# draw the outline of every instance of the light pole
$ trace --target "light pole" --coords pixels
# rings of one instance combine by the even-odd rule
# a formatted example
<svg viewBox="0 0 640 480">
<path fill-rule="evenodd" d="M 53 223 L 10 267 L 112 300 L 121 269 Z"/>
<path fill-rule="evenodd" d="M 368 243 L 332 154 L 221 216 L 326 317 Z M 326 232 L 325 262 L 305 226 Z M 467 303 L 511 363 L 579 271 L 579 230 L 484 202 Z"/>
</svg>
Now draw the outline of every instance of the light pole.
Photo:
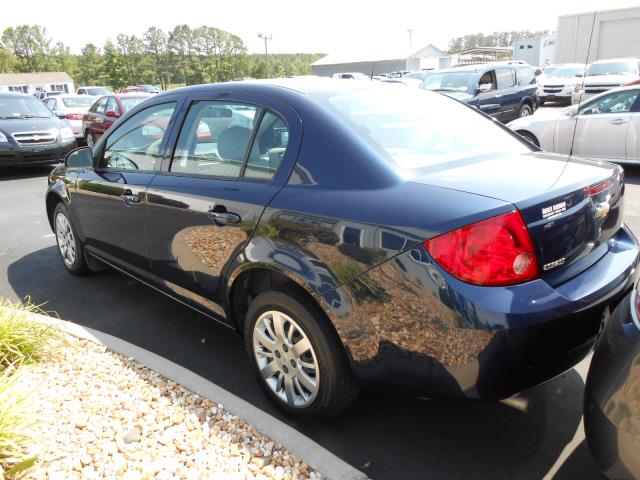
<svg viewBox="0 0 640 480">
<path fill-rule="evenodd" d="M 409 35 L 409 47 L 411 50 L 412 46 L 412 34 L 414 30 L 412 29 L 407 29 L 407 31 Z"/>
<path fill-rule="evenodd" d="M 268 34 L 258 33 L 258 37 L 263 39 L 264 40 L 265 50 L 266 73 L 266 77 L 269 78 L 269 74 L 268 55 L 268 49 L 267 42 L 272 39 L 272 34 Z"/>
</svg>

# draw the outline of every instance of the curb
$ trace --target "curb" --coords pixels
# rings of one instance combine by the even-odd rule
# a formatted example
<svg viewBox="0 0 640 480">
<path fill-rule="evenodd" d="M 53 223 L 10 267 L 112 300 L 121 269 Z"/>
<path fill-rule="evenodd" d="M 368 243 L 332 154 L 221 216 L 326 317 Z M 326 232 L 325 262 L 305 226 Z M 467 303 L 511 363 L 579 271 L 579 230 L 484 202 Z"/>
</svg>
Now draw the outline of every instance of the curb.
<svg viewBox="0 0 640 480">
<path fill-rule="evenodd" d="M 133 359 L 159 374 L 195 393 L 223 405 L 230 413 L 246 421 L 262 434 L 281 444 L 294 455 L 300 458 L 310 466 L 332 480 L 367 480 L 366 475 L 337 456 L 293 428 L 228 391 L 187 369 L 156 354 L 108 334 L 67 321 L 39 314 L 30 314 L 36 319 L 45 323 L 56 325 L 65 333 L 80 339 L 85 339 L 104 346 L 113 351 Z"/>
</svg>

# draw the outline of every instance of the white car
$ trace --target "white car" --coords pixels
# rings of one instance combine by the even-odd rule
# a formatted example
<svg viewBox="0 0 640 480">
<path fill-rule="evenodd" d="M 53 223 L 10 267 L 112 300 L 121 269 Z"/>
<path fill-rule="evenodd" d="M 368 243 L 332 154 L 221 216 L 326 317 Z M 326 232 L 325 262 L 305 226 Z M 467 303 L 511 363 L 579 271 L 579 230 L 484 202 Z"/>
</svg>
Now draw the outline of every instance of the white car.
<svg viewBox="0 0 640 480">
<path fill-rule="evenodd" d="M 634 58 L 623 58 L 619 59 L 600 60 L 592 63 L 588 68 L 585 74 L 583 81 L 576 85 L 571 97 L 572 104 L 578 104 L 593 96 L 606 91 L 623 86 L 640 78 L 640 59 Z"/>
<path fill-rule="evenodd" d="M 77 95 L 85 95 L 96 96 L 111 95 L 112 93 L 107 87 L 103 86 L 84 86 L 78 88 L 76 92 Z"/>
<path fill-rule="evenodd" d="M 77 95 L 68 94 L 45 98 L 43 102 L 56 116 L 67 121 L 70 125 L 76 139 L 83 139 L 82 120 L 83 116 L 98 98 L 98 97 L 87 95 Z"/>
<path fill-rule="evenodd" d="M 640 163 L 640 85 L 621 88 L 600 94 L 578 106 L 574 105 L 551 115 L 538 115 L 517 119 L 506 125 L 545 151 L 577 155 L 585 158 L 623 163 Z"/>
<path fill-rule="evenodd" d="M 332 78 L 342 79 L 355 80 L 370 80 L 370 77 L 359 72 L 343 72 L 341 73 L 336 73 L 332 75 Z"/>
<path fill-rule="evenodd" d="M 572 95 L 576 86 L 582 83 L 582 77 L 586 68 L 586 64 L 565 64 L 563 65 L 554 65 L 550 72 L 540 76 L 537 80 L 540 90 L 540 105 L 542 105 L 547 101 L 558 101 L 570 103 Z"/>
</svg>

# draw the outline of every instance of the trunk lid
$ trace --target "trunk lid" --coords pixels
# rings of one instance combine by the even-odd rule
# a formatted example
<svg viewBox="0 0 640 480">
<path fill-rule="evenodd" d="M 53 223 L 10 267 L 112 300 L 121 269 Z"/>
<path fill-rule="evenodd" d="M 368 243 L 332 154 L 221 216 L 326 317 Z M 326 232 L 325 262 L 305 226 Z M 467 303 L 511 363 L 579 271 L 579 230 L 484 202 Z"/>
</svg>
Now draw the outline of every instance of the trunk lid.
<svg viewBox="0 0 640 480">
<path fill-rule="evenodd" d="M 430 167 L 413 181 L 477 194 L 509 202 L 519 209 L 526 222 L 536 248 L 541 276 L 551 284 L 559 284 L 584 270 L 601 258 L 608 250 L 608 240 L 622 227 L 622 216 L 624 185 L 622 168 L 613 164 L 599 163 L 549 153 L 533 152 L 519 156 L 510 155 L 478 157 L 451 162 Z"/>
</svg>

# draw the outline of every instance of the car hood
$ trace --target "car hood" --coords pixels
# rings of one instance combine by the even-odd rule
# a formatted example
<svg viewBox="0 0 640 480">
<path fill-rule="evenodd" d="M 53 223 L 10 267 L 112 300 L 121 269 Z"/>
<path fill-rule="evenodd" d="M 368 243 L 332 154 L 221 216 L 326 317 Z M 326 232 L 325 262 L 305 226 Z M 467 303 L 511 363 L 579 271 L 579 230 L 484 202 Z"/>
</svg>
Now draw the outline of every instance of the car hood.
<svg viewBox="0 0 640 480">
<path fill-rule="evenodd" d="M 611 174 L 616 166 L 606 163 L 598 163 L 574 157 L 544 152 L 531 152 L 520 155 L 488 155 L 453 161 L 425 168 L 417 178 L 411 181 L 482 195 L 522 206 L 536 202 L 538 198 L 547 196 L 550 191 L 570 191 L 578 187 L 592 184 Z"/>
<path fill-rule="evenodd" d="M 593 85 L 608 85 L 612 84 L 623 85 L 637 79 L 637 76 L 631 75 L 596 75 L 594 76 L 588 76 L 584 77 L 584 84 Z"/>
<path fill-rule="evenodd" d="M 41 118 L 19 119 L 0 119 L 0 131 L 11 134 L 16 133 L 38 131 L 47 131 L 51 129 L 57 129 L 65 127 L 67 125 L 55 117 L 49 118 Z"/>
<path fill-rule="evenodd" d="M 438 92 L 460 101 L 465 102 L 469 101 L 474 98 L 473 95 L 469 94 L 468 92 L 464 92 L 442 91 L 443 92 Z"/>
</svg>

